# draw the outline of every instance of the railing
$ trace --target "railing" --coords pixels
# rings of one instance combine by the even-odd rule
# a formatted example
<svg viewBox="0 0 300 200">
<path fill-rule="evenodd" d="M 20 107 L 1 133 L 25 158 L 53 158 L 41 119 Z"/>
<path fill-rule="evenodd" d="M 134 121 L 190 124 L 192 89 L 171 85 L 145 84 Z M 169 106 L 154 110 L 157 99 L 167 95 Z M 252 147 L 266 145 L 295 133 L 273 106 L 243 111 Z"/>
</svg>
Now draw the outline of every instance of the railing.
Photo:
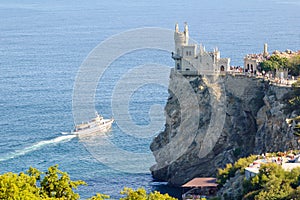
<svg viewBox="0 0 300 200">
<path fill-rule="evenodd" d="M 293 83 L 294 83 L 297 81 L 297 77 L 291 80 L 292 79 L 281 79 L 259 75 L 256 75 L 248 73 L 242 72 L 227 71 L 223 71 L 203 70 L 176 70 L 173 68 L 172 67 L 172 72 L 176 72 L 181 74 L 184 76 L 191 76 L 210 75 L 217 75 L 222 76 L 229 75 L 237 77 L 246 77 L 260 79 L 267 81 L 270 81 L 270 84 L 283 87 L 291 87 Z"/>
<path fill-rule="evenodd" d="M 174 60 L 178 60 L 182 58 L 182 57 L 177 54 L 176 54 L 172 52 L 172 57 Z"/>
</svg>

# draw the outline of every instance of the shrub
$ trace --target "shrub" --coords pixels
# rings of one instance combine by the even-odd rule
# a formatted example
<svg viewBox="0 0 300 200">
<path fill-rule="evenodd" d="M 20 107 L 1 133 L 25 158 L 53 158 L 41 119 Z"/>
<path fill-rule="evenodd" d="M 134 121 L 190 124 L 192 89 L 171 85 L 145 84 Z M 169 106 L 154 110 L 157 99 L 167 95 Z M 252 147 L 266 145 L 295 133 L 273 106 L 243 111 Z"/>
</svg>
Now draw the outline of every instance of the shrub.
<svg viewBox="0 0 300 200">
<path fill-rule="evenodd" d="M 220 185 L 224 185 L 229 178 L 234 177 L 235 174 L 237 170 L 241 170 L 239 171 L 243 174 L 246 167 L 248 167 L 253 161 L 257 159 L 257 156 L 253 155 L 251 155 L 245 158 L 241 158 L 234 163 L 234 165 L 230 164 L 232 163 L 226 164 L 226 167 L 223 169 L 219 168 L 218 171 L 217 177 L 217 181 Z"/>
</svg>

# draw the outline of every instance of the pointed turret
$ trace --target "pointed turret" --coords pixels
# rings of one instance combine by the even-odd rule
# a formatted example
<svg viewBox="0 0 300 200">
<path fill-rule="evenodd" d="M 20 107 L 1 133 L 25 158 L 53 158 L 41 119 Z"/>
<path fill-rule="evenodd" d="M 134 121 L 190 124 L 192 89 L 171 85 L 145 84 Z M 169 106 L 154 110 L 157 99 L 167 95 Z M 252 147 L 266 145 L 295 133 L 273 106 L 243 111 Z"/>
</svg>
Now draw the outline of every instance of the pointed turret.
<svg viewBox="0 0 300 200">
<path fill-rule="evenodd" d="M 175 32 L 178 33 L 179 31 L 179 27 L 177 22 L 175 25 Z"/>
<path fill-rule="evenodd" d="M 188 26 L 186 21 L 184 24 L 184 32 L 187 33 L 188 33 Z"/>
<path fill-rule="evenodd" d="M 202 43 L 200 43 L 199 47 L 200 55 L 203 55 L 204 51 Z"/>
<path fill-rule="evenodd" d="M 185 22 L 184 29 L 185 41 L 185 45 L 188 45 L 189 39 L 189 34 L 187 22 Z"/>
</svg>

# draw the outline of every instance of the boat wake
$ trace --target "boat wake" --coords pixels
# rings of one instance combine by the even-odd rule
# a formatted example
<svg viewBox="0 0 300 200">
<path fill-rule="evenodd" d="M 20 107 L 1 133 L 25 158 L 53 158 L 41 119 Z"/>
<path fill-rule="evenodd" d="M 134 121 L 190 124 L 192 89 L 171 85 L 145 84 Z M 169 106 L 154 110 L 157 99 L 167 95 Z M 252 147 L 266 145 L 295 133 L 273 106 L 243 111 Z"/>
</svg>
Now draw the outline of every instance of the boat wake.
<svg viewBox="0 0 300 200">
<path fill-rule="evenodd" d="M 61 136 L 48 140 L 41 141 L 32 145 L 33 146 L 25 147 L 24 149 L 15 151 L 15 152 L 8 154 L 8 155 L 1 158 L 0 157 L 0 162 L 15 158 L 37 150 L 45 146 L 50 145 L 56 144 L 58 143 L 65 142 L 69 141 L 74 138 L 78 136 L 75 135 L 63 135 L 65 136 Z"/>
</svg>

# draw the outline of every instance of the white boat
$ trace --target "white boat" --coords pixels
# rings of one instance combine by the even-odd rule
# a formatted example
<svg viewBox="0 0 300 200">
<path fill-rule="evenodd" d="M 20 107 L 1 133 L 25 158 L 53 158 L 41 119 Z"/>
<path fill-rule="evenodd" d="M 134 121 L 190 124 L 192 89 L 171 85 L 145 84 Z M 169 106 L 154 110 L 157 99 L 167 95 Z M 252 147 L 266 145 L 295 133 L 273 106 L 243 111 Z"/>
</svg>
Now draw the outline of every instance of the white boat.
<svg viewBox="0 0 300 200">
<path fill-rule="evenodd" d="M 88 122 L 76 125 L 74 131 L 73 129 L 72 134 L 76 134 L 79 137 L 84 137 L 92 134 L 103 133 L 108 131 L 111 127 L 114 120 L 113 118 L 109 119 L 105 119 L 97 113 L 96 112 L 96 117 L 89 121 Z"/>
</svg>

